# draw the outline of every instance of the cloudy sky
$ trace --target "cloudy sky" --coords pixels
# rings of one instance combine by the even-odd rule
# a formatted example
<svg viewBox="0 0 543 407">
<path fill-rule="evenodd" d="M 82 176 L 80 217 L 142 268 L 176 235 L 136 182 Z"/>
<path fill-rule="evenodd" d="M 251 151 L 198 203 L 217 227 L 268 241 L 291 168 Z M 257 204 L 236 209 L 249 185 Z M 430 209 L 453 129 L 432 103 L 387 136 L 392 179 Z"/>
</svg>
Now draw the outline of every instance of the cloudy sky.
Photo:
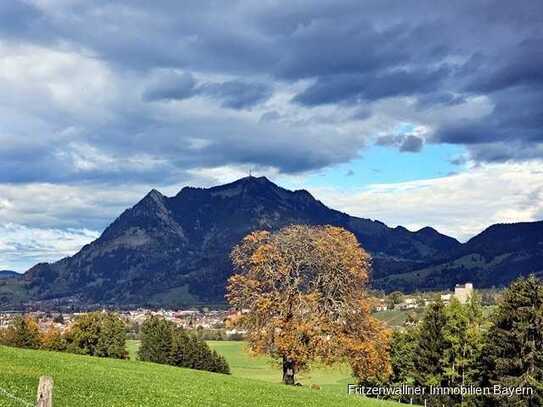
<svg viewBox="0 0 543 407">
<path fill-rule="evenodd" d="M 0 269 L 23 271 L 38 261 L 51 261 L 72 253 L 97 236 L 123 209 L 136 203 L 151 187 L 173 195 L 184 185 L 210 186 L 244 176 L 251 170 L 290 188 L 306 188 L 328 205 L 359 216 L 379 219 L 393 226 L 400 224 L 414 230 L 427 224 L 464 241 L 493 223 L 543 219 L 543 2 L 536 0 L 504 1 L 358 1 L 201 1 L 12 0 L 0 2 Z"/>
</svg>

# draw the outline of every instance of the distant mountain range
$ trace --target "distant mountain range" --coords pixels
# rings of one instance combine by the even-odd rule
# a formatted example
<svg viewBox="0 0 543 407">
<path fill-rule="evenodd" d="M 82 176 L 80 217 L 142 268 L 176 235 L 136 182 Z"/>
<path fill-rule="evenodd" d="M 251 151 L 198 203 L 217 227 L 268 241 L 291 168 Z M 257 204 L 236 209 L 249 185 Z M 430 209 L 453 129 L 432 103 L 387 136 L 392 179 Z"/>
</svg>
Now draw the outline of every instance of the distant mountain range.
<svg viewBox="0 0 543 407">
<path fill-rule="evenodd" d="M 174 197 L 166 197 L 156 190 L 150 192 L 133 207 L 125 211 L 93 242 L 85 246 L 75 255 L 51 264 L 41 263 L 31 268 L 15 283 L 0 283 L 0 302 L 8 304 L 31 300 L 57 303 L 175 306 L 224 303 L 224 287 L 231 270 L 229 251 L 247 233 L 259 229 L 274 230 L 290 224 L 330 224 L 344 227 L 355 234 L 363 247 L 373 255 L 372 286 L 388 291 L 399 289 L 406 291 L 450 288 L 457 282 L 473 281 L 476 286 L 504 285 L 516 276 L 530 272 L 543 273 L 543 222 L 493 226 L 464 244 L 429 227 L 413 232 L 401 227 L 391 228 L 378 221 L 354 217 L 327 207 L 305 190 L 289 191 L 274 184 L 264 177 L 247 177 L 229 184 L 206 189 L 185 187 Z"/>
<path fill-rule="evenodd" d="M 473 281 L 478 287 L 499 287 L 507 284 L 516 277 L 533 273 L 543 279 L 543 221 L 511 224 L 497 224 L 491 226 L 478 235 L 448 253 L 446 261 L 434 261 L 431 265 L 402 273 L 394 273 L 379 279 L 374 282 L 375 287 L 387 290 L 398 289 L 404 291 L 427 290 L 450 287 L 453 282 Z"/>
<path fill-rule="evenodd" d="M 0 270 L 0 279 L 12 278 L 16 278 L 21 276 L 22 275 L 14 271 L 6 270 Z"/>
</svg>

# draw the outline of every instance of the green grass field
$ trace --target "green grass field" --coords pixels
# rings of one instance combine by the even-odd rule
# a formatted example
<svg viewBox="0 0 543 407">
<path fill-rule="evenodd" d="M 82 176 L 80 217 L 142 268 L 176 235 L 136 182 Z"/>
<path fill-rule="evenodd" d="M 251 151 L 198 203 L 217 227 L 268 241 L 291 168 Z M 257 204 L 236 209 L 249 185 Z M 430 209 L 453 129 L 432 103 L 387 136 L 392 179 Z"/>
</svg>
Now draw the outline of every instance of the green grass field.
<svg viewBox="0 0 543 407">
<path fill-rule="evenodd" d="M 71 407 L 76 406 L 105 406 L 109 407 L 126 406 L 179 406 L 240 407 L 295 406 L 306 407 L 319 406 L 350 407 L 363 407 L 391 406 L 397 404 L 375 400 L 363 399 L 356 396 L 336 395 L 321 391 L 287 386 L 233 376 L 224 375 L 129 360 L 118 360 L 44 351 L 11 348 L 0 346 L 0 406 L 10 407 L 31 406 L 34 399 L 39 377 L 43 375 L 51 375 L 54 380 L 54 405 Z"/>
<path fill-rule="evenodd" d="M 207 341 L 211 348 L 215 350 L 226 358 L 231 369 L 231 374 L 235 377 L 254 379 L 272 383 L 281 383 L 281 371 L 279 366 L 274 364 L 270 358 L 261 356 L 255 357 L 251 356 L 245 349 L 245 343 L 238 341 Z M 355 382 L 351 375 L 351 371 L 348 366 L 330 367 L 317 366 L 312 367 L 308 372 L 304 372 L 297 376 L 297 380 L 305 385 L 317 384 L 321 387 L 321 391 L 341 395 L 346 394 L 347 390 L 347 384 Z M 136 360 L 136 356 L 139 345 L 139 341 L 127 341 L 127 346 L 131 359 Z"/>
</svg>

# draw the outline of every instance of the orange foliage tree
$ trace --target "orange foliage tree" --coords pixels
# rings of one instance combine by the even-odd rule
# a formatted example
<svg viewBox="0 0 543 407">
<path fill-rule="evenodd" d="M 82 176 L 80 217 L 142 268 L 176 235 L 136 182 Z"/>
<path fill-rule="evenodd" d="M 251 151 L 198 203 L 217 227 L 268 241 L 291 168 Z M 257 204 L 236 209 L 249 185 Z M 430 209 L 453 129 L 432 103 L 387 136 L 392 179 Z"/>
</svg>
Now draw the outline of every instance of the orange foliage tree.
<svg viewBox="0 0 543 407">
<path fill-rule="evenodd" d="M 237 323 L 248 331 L 249 348 L 253 353 L 269 355 L 282 363 L 284 384 L 295 384 L 294 374 L 307 368 L 312 361 L 319 361 L 327 364 L 348 361 L 357 377 L 361 380 L 386 378 L 390 371 L 388 355 L 389 331 L 371 315 L 372 302 L 366 294 L 364 288 L 367 283 L 371 262 L 370 256 L 362 249 L 353 234 L 340 227 L 295 225 L 284 228 L 277 232 L 257 231 L 248 235 L 233 249 L 231 256 L 236 272 L 229 280 L 227 288 L 227 299 L 232 306 L 243 311 Z"/>
</svg>

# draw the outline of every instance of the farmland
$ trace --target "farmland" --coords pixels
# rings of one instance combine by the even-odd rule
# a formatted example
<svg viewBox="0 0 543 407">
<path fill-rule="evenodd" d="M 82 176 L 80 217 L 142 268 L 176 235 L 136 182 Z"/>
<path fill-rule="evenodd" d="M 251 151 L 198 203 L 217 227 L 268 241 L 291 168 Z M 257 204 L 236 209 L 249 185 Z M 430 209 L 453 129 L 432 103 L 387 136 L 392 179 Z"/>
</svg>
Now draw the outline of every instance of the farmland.
<svg viewBox="0 0 543 407">
<path fill-rule="evenodd" d="M 129 406 L 252 406 L 298 406 L 371 407 L 396 405 L 388 402 L 364 399 L 353 396 L 331 394 L 327 392 L 287 386 L 239 377 L 222 375 L 130 360 L 118 360 L 44 351 L 0 347 L 0 407 L 18 407 L 31 404 L 34 398 L 38 380 L 41 375 L 51 375 L 54 379 L 55 406 L 110 406 L 114 407 Z M 241 374 L 243 366 L 233 367 Z M 259 370 L 257 362 L 255 370 Z"/>
</svg>

